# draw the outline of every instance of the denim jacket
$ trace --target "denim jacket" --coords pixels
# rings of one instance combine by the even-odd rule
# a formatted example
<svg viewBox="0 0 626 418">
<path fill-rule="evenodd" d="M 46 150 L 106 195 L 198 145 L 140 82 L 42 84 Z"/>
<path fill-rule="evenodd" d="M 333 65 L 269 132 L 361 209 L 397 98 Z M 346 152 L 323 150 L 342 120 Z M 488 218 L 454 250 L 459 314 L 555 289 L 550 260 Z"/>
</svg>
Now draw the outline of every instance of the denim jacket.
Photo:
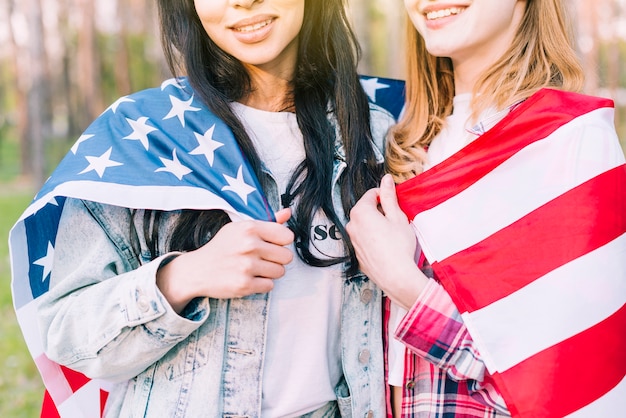
<svg viewBox="0 0 626 418">
<path fill-rule="evenodd" d="M 158 258 L 152 259 L 141 233 L 136 236 L 142 254 L 134 252 L 129 232 L 133 221 L 137 231 L 143 231 L 142 216 L 133 217 L 130 209 L 76 199 L 66 199 L 57 240 L 49 292 L 42 297 L 39 309 L 39 319 L 46 354 L 53 361 L 79 371 L 91 378 L 104 380 L 110 388 L 105 417 L 261 417 L 261 378 L 266 341 L 267 313 L 272 294 L 255 294 L 239 299 L 197 298 L 179 316 L 169 305 L 156 286 L 156 273 L 159 267 L 175 254 L 165 252 L 171 228 L 180 212 L 166 212 L 159 226 Z M 344 379 L 336 390 L 340 414 L 345 417 L 371 418 L 385 416 L 382 338 L 381 291 L 365 276 L 359 274 L 344 280 L 341 315 L 341 350 Z M 393 117 L 381 108 L 371 104 L 373 138 L 376 142 L 376 153 L 382 162 L 382 139 L 393 122 Z M 339 214 L 343 216 L 337 183 L 345 167 L 344 151 L 338 139 L 334 163 L 333 198 Z M 279 201 L 278 191 L 271 174 L 265 169 L 262 183 L 271 206 L 277 210 Z"/>
</svg>

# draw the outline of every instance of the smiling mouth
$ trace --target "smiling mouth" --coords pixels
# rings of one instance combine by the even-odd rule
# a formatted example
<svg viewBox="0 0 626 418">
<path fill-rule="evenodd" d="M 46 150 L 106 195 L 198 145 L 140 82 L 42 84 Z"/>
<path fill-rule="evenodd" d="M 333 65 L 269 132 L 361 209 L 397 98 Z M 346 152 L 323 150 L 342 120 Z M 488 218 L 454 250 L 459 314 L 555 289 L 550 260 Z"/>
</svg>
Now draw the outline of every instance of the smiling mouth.
<svg viewBox="0 0 626 418">
<path fill-rule="evenodd" d="M 243 33 L 252 32 L 260 29 L 267 26 L 272 23 L 273 19 L 271 18 L 264 21 L 250 25 L 243 26 L 239 27 L 234 27 L 232 28 L 234 31 Z"/>
<path fill-rule="evenodd" d="M 467 8 L 461 7 L 452 7 L 435 11 L 427 12 L 425 15 L 428 20 L 434 20 L 460 14 Z"/>
</svg>

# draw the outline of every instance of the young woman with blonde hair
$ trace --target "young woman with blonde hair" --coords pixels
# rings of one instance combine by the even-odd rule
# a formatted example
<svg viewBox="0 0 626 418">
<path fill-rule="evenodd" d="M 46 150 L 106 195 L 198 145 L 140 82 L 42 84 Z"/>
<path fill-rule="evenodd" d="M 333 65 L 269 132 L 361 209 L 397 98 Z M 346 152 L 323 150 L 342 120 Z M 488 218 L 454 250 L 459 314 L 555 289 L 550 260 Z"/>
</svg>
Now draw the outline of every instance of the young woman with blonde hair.
<svg viewBox="0 0 626 418">
<path fill-rule="evenodd" d="M 491 417 L 502 416 L 561 417 L 575 412 L 581 416 L 616 416 L 623 407 L 625 386 L 626 264 L 626 167 L 613 122 L 613 104 L 610 100 L 582 95 L 583 75 L 570 39 L 564 0 L 476 0 L 470 1 L 404 0 L 412 25 L 409 29 L 407 97 L 404 114 L 390 137 L 386 153 L 387 174 L 379 187 L 366 193 L 352 210 L 347 228 L 363 271 L 380 286 L 391 301 L 386 310 L 388 341 L 386 353 L 391 412 L 397 417 Z"/>
</svg>

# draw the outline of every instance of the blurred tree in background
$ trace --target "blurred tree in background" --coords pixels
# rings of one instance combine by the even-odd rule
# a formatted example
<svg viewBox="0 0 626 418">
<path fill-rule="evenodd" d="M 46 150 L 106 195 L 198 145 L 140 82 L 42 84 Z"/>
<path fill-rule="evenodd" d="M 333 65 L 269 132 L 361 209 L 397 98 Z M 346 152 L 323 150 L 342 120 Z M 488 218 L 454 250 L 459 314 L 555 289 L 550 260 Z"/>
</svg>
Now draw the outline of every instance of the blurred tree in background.
<svg viewBox="0 0 626 418">
<path fill-rule="evenodd" d="M 89 123 L 119 97 L 141 89 L 157 85 L 169 75 L 160 50 L 155 4 L 148 0 L 0 0 L 0 41 L 5 47 L 0 50 L 0 182 L 18 178 L 28 179 L 36 187 L 41 184 L 55 165 Z M 616 122 L 622 141 L 626 135 L 626 0 L 569 0 L 577 38 L 577 45 L 587 76 L 585 92 L 614 98 L 618 107 Z M 403 78 L 404 71 L 403 44 L 405 20 L 403 0 L 349 0 L 351 14 L 364 52 L 359 69 L 364 74 Z"/>
</svg>

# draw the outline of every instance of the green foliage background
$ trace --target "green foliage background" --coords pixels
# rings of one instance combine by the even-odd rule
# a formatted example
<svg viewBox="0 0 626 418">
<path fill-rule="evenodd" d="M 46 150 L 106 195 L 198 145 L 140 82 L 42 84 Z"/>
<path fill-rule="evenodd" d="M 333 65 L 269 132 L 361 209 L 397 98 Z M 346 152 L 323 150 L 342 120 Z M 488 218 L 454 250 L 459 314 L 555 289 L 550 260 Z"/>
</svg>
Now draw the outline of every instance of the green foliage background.
<svg viewBox="0 0 626 418">
<path fill-rule="evenodd" d="M 10 270 L 8 248 L 8 235 L 10 229 L 31 200 L 32 194 L 30 190 L 15 184 L 11 185 L 0 183 L 0 360 L 2 364 L 0 368 L 0 417 L 7 418 L 33 418 L 39 416 L 44 389 L 36 367 L 30 356 L 15 317 L 10 290 Z M 1 174 L 5 171 L 0 169 Z"/>
</svg>

